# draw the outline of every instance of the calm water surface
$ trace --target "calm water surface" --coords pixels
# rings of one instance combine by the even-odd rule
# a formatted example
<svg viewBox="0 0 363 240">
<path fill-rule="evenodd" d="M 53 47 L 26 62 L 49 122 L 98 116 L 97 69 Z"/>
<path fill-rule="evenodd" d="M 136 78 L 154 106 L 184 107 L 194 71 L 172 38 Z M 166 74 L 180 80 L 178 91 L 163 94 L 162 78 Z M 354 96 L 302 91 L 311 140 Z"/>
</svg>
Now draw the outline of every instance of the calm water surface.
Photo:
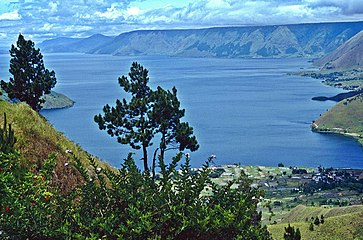
<svg viewBox="0 0 363 240">
<path fill-rule="evenodd" d="M 107 103 L 113 105 L 116 99 L 126 97 L 116 81 L 118 77 L 128 73 L 132 61 L 138 61 L 149 70 L 151 87 L 161 86 L 165 88 L 177 87 L 179 99 L 186 110 L 186 119 L 194 129 L 201 147 L 197 152 L 191 154 L 193 166 L 199 166 L 212 154 L 217 155 L 216 164 L 269 165 L 276 166 L 280 161 L 286 165 L 305 166 L 348 167 L 363 168 L 363 149 L 355 140 L 335 135 L 325 135 L 311 132 L 309 126 L 312 121 L 329 108 L 333 106 L 334 102 L 312 102 L 311 97 L 323 95 L 331 96 L 342 91 L 322 85 L 318 80 L 286 75 L 287 72 L 296 71 L 310 66 L 306 59 L 223 59 L 152 57 L 120 57 L 105 55 L 64 54 L 47 54 L 45 61 L 47 67 L 55 70 L 58 82 L 55 90 L 65 94 L 77 102 L 73 108 L 60 110 L 42 111 L 43 115 L 58 129 L 75 142 L 91 153 L 98 156 L 117 167 L 132 149 L 127 146 L 122 146 L 104 132 L 99 130 L 93 119 L 94 115 L 102 112 L 102 107 Z M 1 61 L 0 67 L 7 69 L 9 63 Z"/>
</svg>

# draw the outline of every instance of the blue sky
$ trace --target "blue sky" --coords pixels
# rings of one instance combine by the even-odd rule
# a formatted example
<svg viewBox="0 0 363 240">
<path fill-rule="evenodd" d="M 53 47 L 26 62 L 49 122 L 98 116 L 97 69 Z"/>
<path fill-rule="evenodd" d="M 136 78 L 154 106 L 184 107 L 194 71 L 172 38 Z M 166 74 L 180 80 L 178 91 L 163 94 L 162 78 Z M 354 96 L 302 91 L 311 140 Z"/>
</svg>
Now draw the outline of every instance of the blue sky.
<svg viewBox="0 0 363 240">
<path fill-rule="evenodd" d="M 142 29 L 198 28 L 216 26 L 262 25 L 338 21 L 358 21 L 363 20 L 363 0 L 176 0 L 172 1 L 168 0 L 0 0 L 0 45 L 14 42 L 19 32 L 23 33 L 26 37 L 38 42 L 46 39 L 64 36 L 69 37 L 86 37 L 96 33 L 107 35 L 117 35 L 123 32 Z"/>
</svg>

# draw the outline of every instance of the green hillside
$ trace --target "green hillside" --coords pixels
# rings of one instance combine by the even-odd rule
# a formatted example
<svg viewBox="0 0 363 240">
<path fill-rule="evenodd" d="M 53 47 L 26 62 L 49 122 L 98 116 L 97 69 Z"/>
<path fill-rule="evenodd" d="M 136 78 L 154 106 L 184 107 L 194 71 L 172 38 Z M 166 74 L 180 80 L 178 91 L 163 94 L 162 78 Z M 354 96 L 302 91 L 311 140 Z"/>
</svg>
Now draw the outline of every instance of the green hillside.
<svg viewBox="0 0 363 240">
<path fill-rule="evenodd" d="M 333 217 L 359 212 L 363 212 L 363 205 L 358 205 L 343 207 L 323 208 L 325 207 L 309 207 L 302 205 L 298 205 L 286 215 L 282 219 L 281 223 L 302 222 L 306 220 L 306 218 L 311 219 L 309 218 L 323 215 L 327 218 L 329 217 Z"/>
<path fill-rule="evenodd" d="M 300 228 L 302 239 L 307 240 L 314 239 L 325 240 L 358 239 L 363 239 L 363 205 L 358 206 L 347 207 L 327 209 L 321 207 L 309 207 L 299 206 L 292 210 L 291 212 L 284 221 L 288 219 L 292 220 L 296 219 L 299 222 L 290 221 L 290 224 L 296 228 Z M 278 240 L 283 239 L 284 227 L 287 227 L 288 222 L 278 224 L 269 226 L 268 228 L 274 239 Z M 311 217 L 321 216 L 321 214 L 324 214 L 325 222 L 319 225 L 314 225 L 314 230 L 310 232 L 309 228 L 311 221 Z M 306 222 L 305 217 L 310 220 Z M 304 217 L 304 221 L 300 219 Z"/>
<path fill-rule="evenodd" d="M 323 132 L 343 134 L 358 139 L 361 144 L 363 144 L 363 95 L 361 94 L 354 97 L 346 99 L 342 101 L 337 104 L 332 108 L 320 116 L 317 120 L 313 122 L 312 127 L 313 130 L 319 132 Z"/>
<path fill-rule="evenodd" d="M 70 169 L 65 167 L 65 163 L 72 161 L 72 157 L 65 152 L 71 150 L 87 167 L 89 155 L 77 145 L 68 139 L 62 134 L 53 128 L 46 120 L 46 119 L 34 111 L 27 105 L 23 103 L 16 104 L 12 104 L 4 100 L 0 100 L 0 123 L 2 124 L 4 120 L 3 112 L 5 112 L 7 117 L 7 122 L 11 124 L 17 139 L 16 148 L 20 150 L 23 158 L 24 164 L 32 166 L 35 171 L 42 166 L 43 161 L 47 158 L 50 153 L 57 153 L 57 164 L 55 178 L 56 176 L 55 182 L 59 185 L 60 189 L 65 190 L 79 183 L 79 178 Z M 106 168 L 108 165 L 100 161 L 97 162 Z"/>
</svg>

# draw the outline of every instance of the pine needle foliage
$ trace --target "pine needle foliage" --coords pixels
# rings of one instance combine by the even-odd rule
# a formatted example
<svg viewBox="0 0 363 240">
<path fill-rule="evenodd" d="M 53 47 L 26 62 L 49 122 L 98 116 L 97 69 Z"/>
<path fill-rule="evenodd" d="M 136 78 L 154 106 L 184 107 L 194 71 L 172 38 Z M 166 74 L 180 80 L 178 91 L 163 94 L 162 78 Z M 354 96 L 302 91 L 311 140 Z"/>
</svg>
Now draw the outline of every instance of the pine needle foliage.
<svg viewBox="0 0 363 240">
<path fill-rule="evenodd" d="M 122 99 L 123 100 L 116 99 L 116 106 L 105 105 L 103 109 L 103 114 L 99 114 L 94 117 L 94 121 L 98 124 L 100 130 L 105 130 L 111 137 L 115 137 L 120 144 L 129 144 L 133 149 L 142 151 L 142 157 L 145 172 L 150 171 L 148 159 L 149 159 L 149 147 L 153 145 L 156 140 L 156 135 L 161 136 L 154 156 L 151 170 L 154 174 L 155 164 L 157 157 L 157 151 L 160 149 L 159 158 L 164 158 L 166 150 L 175 149 L 181 151 L 188 149 L 195 152 L 199 147 L 196 137 L 193 134 L 193 128 L 186 122 L 181 122 L 186 110 L 180 108 L 180 103 L 177 97 L 177 91 L 175 87 L 171 90 L 165 90 L 159 86 L 156 90 L 152 90 L 149 85 L 149 81 L 148 70 L 138 63 L 133 61 L 128 76 L 123 75 L 118 80 L 120 87 L 130 96 L 130 100 Z"/>
<path fill-rule="evenodd" d="M 55 86 L 56 82 L 55 72 L 45 68 L 43 58 L 39 48 L 37 50 L 34 46 L 34 42 L 30 40 L 26 40 L 22 34 L 20 33 L 15 47 L 13 44 L 10 51 L 11 58 L 9 71 L 13 76 L 11 77 L 9 82 L 1 81 L 1 86 L 8 94 L 9 98 L 13 99 L 17 99 L 28 104 L 33 110 L 40 111 L 45 100 L 41 97 L 45 94 L 48 94 L 53 87 Z"/>
</svg>

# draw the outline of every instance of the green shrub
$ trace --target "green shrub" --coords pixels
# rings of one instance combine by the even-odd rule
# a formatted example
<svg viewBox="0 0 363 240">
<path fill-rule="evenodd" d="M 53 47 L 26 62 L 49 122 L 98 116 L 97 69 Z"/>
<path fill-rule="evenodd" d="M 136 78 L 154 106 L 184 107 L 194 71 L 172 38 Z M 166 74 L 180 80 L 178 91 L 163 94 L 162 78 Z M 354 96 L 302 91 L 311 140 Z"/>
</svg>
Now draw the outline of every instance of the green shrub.
<svg viewBox="0 0 363 240">
<path fill-rule="evenodd" d="M 266 229 L 261 227 L 261 214 L 256 211 L 258 199 L 261 195 L 260 189 L 252 189 L 245 175 L 235 181 L 230 182 L 225 186 L 218 186 L 210 181 L 209 161 L 205 164 L 198 174 L 193 174 L 188 157 L 178 172 L 177 167 L 182 158 L 182 154 L 178 154 L 169 165 L 160 160 L 160 170 L 161 176 L 158 181 L 153 181 L 151 176 L 139 171 L 130 154 L 120 169 L 117 173 L 100 168 L 91 160 L 94 170 L 94 175 L 88 173 L 76 158 L 76 167 L 82 174 L 86 183 L 77 192 L 82 196 L 78 204 L 74 206 L 75 217 L 69 218 L 71 222 L 65 232 L 72 233 L 67 237 L 74 238 L 80 234 L 84 237 L 90 238 L 125 239 L 271 239 Z M 207 186 L 212 190 L 209 194 L 203 194 Z"/>
<path fill-rule="evenodd" d="M 40 238 L 44 236 L 55 238 L 57 237 L 57 230 L 60 226 L 60 221 L 58 211 L 58 202 L 56 198 L 55 191 L 49 185 L 54 167 L 54 160 L 55 156 L 50 156 L 38 174 L 33 173 L 19 164 L 19 155 L 17 152 L 9 153 L 4 153 L 0 152 L 0 228 L 3 231 L 1 235 L 11 236 L 11 239 Z"/>
<path fill-rule="evenodd" d="M 37 171 L 31 171 L 30 167 L 22 166 L 20 162 L 20 155 L 16 150 L 6 153 L 0 151 L 0 238 L 17 239 L 175 239 L 271 239 L 267 229 L 261 226 L 261 213 L 257 212 L 257 203 L 262 193 L 260 189 L 250 187 L 251 183 L 243 172 L 241 177 L 223 186 L 215 185 L 209 177 L 210 172 L 209 163 L 213 160 L 212 156 L 196 174 L 191 168 L 189 156 L 185 158 L 185 162 L 178 167 L 183 158 L 181 153 L 172 159 L 171 163 L 166 164 L 163 160 L 159 160 L 160 176 L 156 181 L 150 174 L 139 171 L 130 153 L 118 171 L 100 168 L 93 159 L 90 159 L 92 171 L 86 169 L 79 159 L 73 156 L 75 163 L 69 163 L 65 166 L 79 172 L 83 178 L 83 184 L 76 187 L 65 196 L 60 194 L 53 181 L 55 175 L 56 155 L 51 155 Z"/>
</svg>

